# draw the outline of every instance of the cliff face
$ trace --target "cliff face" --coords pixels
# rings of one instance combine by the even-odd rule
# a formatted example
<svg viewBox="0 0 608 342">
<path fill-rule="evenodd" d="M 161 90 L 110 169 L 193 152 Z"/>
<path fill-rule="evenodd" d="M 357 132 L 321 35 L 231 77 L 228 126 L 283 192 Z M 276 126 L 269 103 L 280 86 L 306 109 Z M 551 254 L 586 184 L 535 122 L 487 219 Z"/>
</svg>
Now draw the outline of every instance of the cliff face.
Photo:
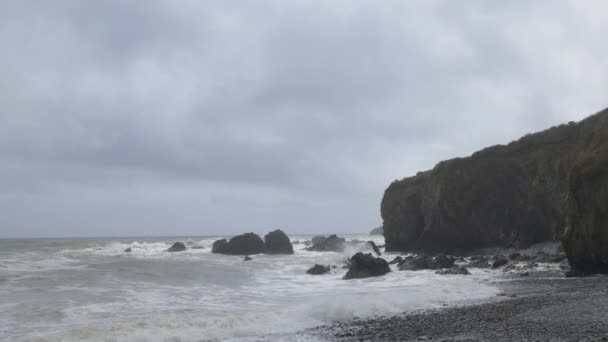
<svg viewBox="0 0 608 342">
<path fill-rule="evenodd" d="M 568 233 L 585 231 L 589 237 L 597 237 L 597 233 L 591 233 L 589 226 L 604 232 L 603 247 L 608 244 L 608 233 L 603 220 L 608 224 L 608 202 L 602 200 L 608 200 L 608 174 L 599 171 L 601 180 L 580 175 L 584 181 L 570 182 L 570 174 L 589 154 L 599 139 L 593 137 L 608 133 L 608 109 L 579 123 L 571 123 L 527 136 L 506 146 L 502 145 L 487 148 L 468 157 L 441 162 L 432 170 L 420 173 L 416 176 L 393 182 L 386 191 L 381 206 L 387 250 L 463 251 L 491 246 L 512 247 L 523 247 L 537 242 L 559 239 L 570 221 Z M 596 199 L 597 206 L 589 208 L 587 204 L 590 196 Z M 600 193 L 597 181 L 606 188 L 605 194 Z"/>
</svg>

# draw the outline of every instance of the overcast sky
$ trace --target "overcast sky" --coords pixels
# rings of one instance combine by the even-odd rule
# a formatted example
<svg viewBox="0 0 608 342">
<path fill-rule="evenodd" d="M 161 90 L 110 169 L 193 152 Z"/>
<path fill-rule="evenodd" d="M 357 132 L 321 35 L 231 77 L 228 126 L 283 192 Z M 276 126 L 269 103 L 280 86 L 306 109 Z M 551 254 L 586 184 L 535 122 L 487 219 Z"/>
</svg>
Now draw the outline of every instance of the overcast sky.
<svg viewBox="0 0 608 342">
<path fill-rule="evenodd" d="M 487 145 L 508 142 L 529 132 L 572 120 L 578 120 L 607 106 L 608 62 L 608 3 L 599 1 L 370 1 L 340 0 L 211 1 L 185 0 L 45 1 L 9 0 L 0 2 L 0 237 L 234 234 L 248 231 L 265 232 L 280 226 L 289 233 L 366 232 L 382 223 L 379 208 L 383 192 L 390 182 L 432 167 L 442 159 L 468 155 Z"/>
</svg>

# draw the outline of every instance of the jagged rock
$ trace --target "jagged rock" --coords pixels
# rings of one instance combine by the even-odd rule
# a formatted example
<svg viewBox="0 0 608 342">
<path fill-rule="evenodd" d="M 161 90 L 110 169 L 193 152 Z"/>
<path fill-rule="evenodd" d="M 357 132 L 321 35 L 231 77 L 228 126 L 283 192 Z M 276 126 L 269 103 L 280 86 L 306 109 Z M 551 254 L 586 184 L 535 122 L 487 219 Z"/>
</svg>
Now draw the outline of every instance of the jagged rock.
<svg viewBox="0 0 608 342">
<path fill-rule="evenodd" d="M 259 254 L 264 252 L 264 242 L 257 234 L 251 233 L 248 233 L 236 236 L 227 241 L 224 239 L 216 241 L 213 243 L 212 253 L 235 255 L 250 255 Z"/>
<path fill-rule="evenodd" d="M 377 256 L 381 256 L 382 254 L 378 246 L 372 241 L 368 241 L 367 244 L 370 245 L 374 252 Z"/>
<path fill-rule="evenodd" d="M 327 266 L 316 264 L 308 270 L 307 271 L 308 274 L 315 275 L 321 275 L 330 272 L 330 266 Z"/>
<path fill-rule="evenodd" d="M 375 228 L 370 232 L 370 235 L 383 235 L 383 230 L 384 230 L 382 226 Z"/>
<path fill-rule="evenodd" d="M 455 261 L 455 258 L 440 254 L 441 255 L 437 255 L 434 259 L 434 268 L 437 269 L 443 269 L 450 268 L 454 265 Z"/>
<path fill-rule="evenodd" d="M 244 261 L 249 261 L 254 260 L 249 256 L 245 256 L 243 260 Z"/>
<path fill-rule="evenodd" d="M 187 249 L 183 242 L 175 242 L 168 250 L 167 248 L 167 252 L 179 252 L 184 251 Z"/>
<path fill-rule="evenodd" d="M 492 267 L 493 268 L 495 269 L 503 266 L 508 264 L 509 261 L 505 258 L 503 257 L 499 257 L 493 262 Z"/>
<path fill-rule="evenodd" d="M 132 252 L 132 248 L 130 247 L 126 249 L 123 251 L 126 253 L 131 253 Z"/>
<path fill-rule="evenodd" d="M 365 278 L 379 276 L 383 275 L 390 272 L 390 268 L 385 259 L 373 257 L 371 254 L 356 253 L 350 260 L 350 266 L 348 271 L 342 279 Z"/>
<path fill-rule="evenodd" d="M 436 272 L 436 274 L 445 275 L 470 275 L 470 273 L 467 268 L 466 268 L 462 266 L 452 266 L 452 267 L 445 269 L 440 270 Z"/>
<path fill-rule="evenodd" d="M 401 256 L 398 256 L 393 259 L 393 260 L 389 262 L 389 265 L 396 264 L 401 264 L 405 261 L 404 260 Z"/>
<path fill-rule="evenodd" d="M 331 252 L 343 252 L 345 248 L 346 242 L 345 238 L 340 238 L 335 235 L 330 236 L 321 240 L 319 238 L 315 244 L 313 240 L 313 246 L 307 248 L 308 251 Z"/>
<path fill-rule="evenodd" d="M 451 268 L 455 262 L 454 258 L 443 255 L 439 255 L 434 258 L 428 255 L 422 254 L 414 257 L 409 257 L 404 259 L 399 265 L 399 270 L 405 270 L 414 271 L 428 269 L 436 270 L 441 269 Z"/>
<path fill-rule="evenodd" d="M 264 252 L 268 254 L 294 254 L 293 246 L 288 237 L 282 230 L 278 229 L 274 231 L 269 233 L 265 237 Z"/>
</svg>

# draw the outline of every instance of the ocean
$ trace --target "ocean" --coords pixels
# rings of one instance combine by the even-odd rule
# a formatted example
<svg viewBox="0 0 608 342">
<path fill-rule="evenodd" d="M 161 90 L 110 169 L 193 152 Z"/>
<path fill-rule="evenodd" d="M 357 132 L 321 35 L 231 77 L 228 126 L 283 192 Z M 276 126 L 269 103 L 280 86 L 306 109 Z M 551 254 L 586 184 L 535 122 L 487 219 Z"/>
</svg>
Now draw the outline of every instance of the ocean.
<svg viewBox="0 0 608 342">
<path fill-rule="evenodd" d="M 489 281 L 493 273 L 488 270 L 475 270 L 471 276 L 437 275 L 432 271 L 393 271 L 382 277 L 342 281 L 346 259 L 358 251 L 349 249 L 343 253 L 305 251 L 303 241 L 310 240 L 311 236 L 291 236 L 296 255 L 254 255 L 252 261 L 243 262 L 243 257 L 211 254 L 211 244 L 220 237 L 197 237 L 0 240 L 0 341 L 321 341 L 308 329 L 336 321 L 389 315 L 462 303 L 496 296 L 497 290 Z M 307 275 L 306 270 L 317 263 L 337 266 L 329 274 L 318 276 Z M 346 235 L 347 240 L 371 240 L 380 245 L 385 243 L 382 236 Z M 189 248 L 186 252 L 171 253 L 165 251 L 176 241 L 183 241 Z M 389 261 L 398 254 L 383 255 Z M 130 247 L 132 253 L 124 253 Z"/>
</svg>

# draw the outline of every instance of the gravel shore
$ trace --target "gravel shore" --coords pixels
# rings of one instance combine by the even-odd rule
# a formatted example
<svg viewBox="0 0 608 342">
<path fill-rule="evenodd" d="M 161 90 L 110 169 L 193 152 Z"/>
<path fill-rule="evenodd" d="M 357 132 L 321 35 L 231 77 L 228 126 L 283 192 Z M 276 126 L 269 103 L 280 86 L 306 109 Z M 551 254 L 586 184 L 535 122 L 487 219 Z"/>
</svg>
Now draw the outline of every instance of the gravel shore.
<svg viewBox="0 0 608 342">
<path fill-rule="evenodd" d="M 608 276 L 598 276 L 583 278 L 565 278 L 561 272 L 531 272 L 526 278 L 516 274 L 508 275 L 495 282 L 502 291 L 499 296 L 489 302 L 476 305 L 452 307 L 370 320 L 354 320 L 317 328 L 315 333 L 330 341 L 608 341 Z"/>
</svg>

